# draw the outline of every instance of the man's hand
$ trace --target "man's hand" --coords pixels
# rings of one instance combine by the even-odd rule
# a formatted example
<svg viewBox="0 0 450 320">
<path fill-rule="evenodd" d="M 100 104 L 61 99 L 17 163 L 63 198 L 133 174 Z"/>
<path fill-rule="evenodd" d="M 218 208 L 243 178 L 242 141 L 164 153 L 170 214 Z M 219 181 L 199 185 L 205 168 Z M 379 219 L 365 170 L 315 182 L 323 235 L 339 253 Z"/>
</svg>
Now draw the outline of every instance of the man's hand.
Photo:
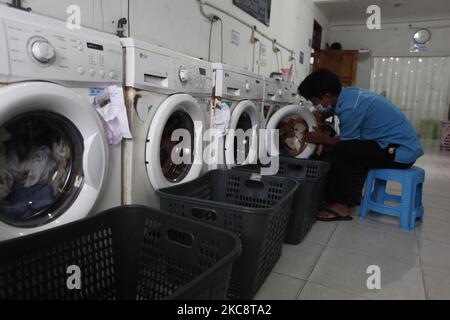
<svg viewBox="0 0 450 320">
<path fill-rule="evenodd" d="M 319 112 L 313 112 L 314 115 L 319 126 L 320 125 L 322 124 L 324 120 L 323 118 L 323 114 Z"/>
<path fill-rule="evenodd" d="M 314 128 L 315 131 L 306 134 L 306 142 L 309 143 L 321 145 L 319 144 L 330 146 L 334 145 L 339 142 L 339 139 L 330 137 L 328 134 L 322 131 L 317 128 Z"/>
</svg>

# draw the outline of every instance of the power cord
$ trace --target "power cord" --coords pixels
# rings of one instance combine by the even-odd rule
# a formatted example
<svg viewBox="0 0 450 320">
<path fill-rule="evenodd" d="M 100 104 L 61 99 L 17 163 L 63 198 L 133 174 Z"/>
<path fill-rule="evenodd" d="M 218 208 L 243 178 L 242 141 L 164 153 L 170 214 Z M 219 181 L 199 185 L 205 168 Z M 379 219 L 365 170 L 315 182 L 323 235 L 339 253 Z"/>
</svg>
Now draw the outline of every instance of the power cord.
<svg viewBox="0 0 450 320">
<path fill-rule="evenodd" d="M 212 36 L 213 26 L 215 22 L 219 21 L 221 25 L 221 62 L 223 63 L 224 44 L 223 39 L 223 22 L 221 18 L 215 15 L 211 15 L 209 18 L 210 22 L 209 44 L 208 53 L 208 61 L 211 61 L 211 52 L 212 40 Z"/>
<path fill-rule="evenodd" d="M 128 37 L 131 37 L 131 29 L 130 14 L 130 0 L 128 0 L 127 16 L 128 24 Z"/>
<path fill-rule="evenodd" d="M 281 51 L 282 50 L 277 51 L 279 52 L 281 64 L 281 68 L 285 67 L 284 66 L 283 59 L 283 55 Z"/>
<path fill-rule="evenodd" d="M 219 18 L 219 20 L 221 24 L 221 63 L 225 62 L 224 61 L 224 32 L 223 23 L 222 19 Z"/>
<path fill-rule="evenodd" d="M 211 18 L 210 23 L 210 27 L 209 40 L 208 57 L 208 61 L 211 62 L 211 51 L 212 37 L 212 33 L 214 21 Z"/>
<path fill-rule="evenodd" d="M 100 9 L 101 19 L 102 27 L 102 31 L 105 31 L 104 15 L 104 13 L 103 0 L 100 0 Z"/>
</svg>

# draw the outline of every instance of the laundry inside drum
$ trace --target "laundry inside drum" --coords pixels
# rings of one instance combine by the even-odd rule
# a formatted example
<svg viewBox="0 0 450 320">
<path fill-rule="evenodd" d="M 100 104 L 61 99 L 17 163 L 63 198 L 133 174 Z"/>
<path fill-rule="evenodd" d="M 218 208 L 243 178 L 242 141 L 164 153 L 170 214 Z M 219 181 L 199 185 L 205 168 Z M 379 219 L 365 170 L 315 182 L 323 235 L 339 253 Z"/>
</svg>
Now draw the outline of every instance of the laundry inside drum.
<svg viewBox="0 0 450 320">
<path fill-rule="evenodd" d="M 240 117 L 236 127 L 236 135 L 234 138 L 234 156 L 235 164 L 241 165 L 247 160 L 250 153 L 251 144 L 252 128 L 253 128 L 252 121 L 250 115 L 245 111 Z"/>
<path fill-rule="evenodd" d="M 303 153 L 307 146 L 306 139 L 306 135 L 309 131 L 309 127 L 306 121 L 302 118 L 298 116 L 292 116 L 284 119 L 280 122 L 277 128 L 280 133 L 280 155 L 288 157 L 296 157 Z"/>
<path fill-rule="evenodd" d="M 189 114 L 184 111 L 177 111 L 170 117 L 165 126 L 161 137 L 160 154 L 160 164 L 164 176 L 170 183 L 178 183 L 184 180 L 189 173 L 194 162 L 195 151 L 194 146 L 195 132 L 194 123 Z M 183 134 L 173 136 L 178 132 Z M 172 139 L 176 136 L 180 137 L 176 139 Z"/>
<path fill-rule="evenodd" d="M 43 225 L 56 219 L 64 213 L 73 203 L 77 197 L 83 182 L 82 160 L 83 156 L 83 140 L 77 128 L 66 118 L 56 114 L 47 112 L 28 113 L 15 118 L 0 127 L 0 220 L 7 224 L 18 227 L 35 227 Z"/>
</svg>

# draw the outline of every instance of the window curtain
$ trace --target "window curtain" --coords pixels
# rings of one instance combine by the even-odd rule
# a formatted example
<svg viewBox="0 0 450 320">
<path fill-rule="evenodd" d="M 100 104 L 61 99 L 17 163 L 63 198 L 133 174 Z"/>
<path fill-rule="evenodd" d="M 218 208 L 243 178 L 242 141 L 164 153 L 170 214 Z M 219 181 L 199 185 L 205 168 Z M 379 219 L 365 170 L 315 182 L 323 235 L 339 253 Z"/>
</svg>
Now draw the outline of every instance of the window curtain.
<svg viewBox="0 0 450 320">
<path fill-rule="evenodd" d="M 440 139 L 441 120 L 447 120 L 449 115 L 450 95 L 450 57 L 423 57 L 419 58 L 407 57 L 375 57 L 371 77 L 371 91 L 379 93 L 385 96 L 400 108 L 412 123 L 423 139 Z"/>
</svg>

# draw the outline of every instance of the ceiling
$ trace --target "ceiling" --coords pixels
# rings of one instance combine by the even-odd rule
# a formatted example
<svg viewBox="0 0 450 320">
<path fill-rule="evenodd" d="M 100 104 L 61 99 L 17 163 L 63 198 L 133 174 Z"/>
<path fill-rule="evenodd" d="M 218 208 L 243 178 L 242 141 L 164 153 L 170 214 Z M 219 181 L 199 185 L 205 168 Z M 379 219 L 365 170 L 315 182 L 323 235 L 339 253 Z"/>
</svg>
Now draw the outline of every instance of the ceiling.
<svg viewBox="0 0 450 320">
<path fill-rule="evenodd" d="M 441 18 L 446 18 L 450 17 L 450 0 L 313 0 L 317 6 L 329 19 L 332 24 L 337 22 L 352 21 L 365 21 L 369 16 L 366 12 L 368 7 L 375 4 L 381 7 L 381 16 L 382 20 L 397 21 L 408 22 L 406 21 L 423 20 Z"/>
</svg>

